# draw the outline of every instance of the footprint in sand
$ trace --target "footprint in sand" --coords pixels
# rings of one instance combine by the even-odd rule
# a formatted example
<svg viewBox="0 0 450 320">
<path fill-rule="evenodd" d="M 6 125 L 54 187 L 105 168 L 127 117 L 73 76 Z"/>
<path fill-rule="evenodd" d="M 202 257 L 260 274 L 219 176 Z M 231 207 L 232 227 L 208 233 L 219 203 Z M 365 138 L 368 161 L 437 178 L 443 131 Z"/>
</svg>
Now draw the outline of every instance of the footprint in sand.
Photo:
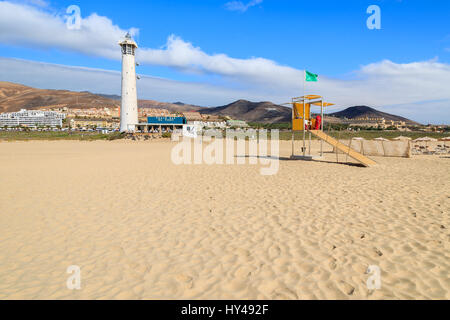
<svg viewBox="0 0 450 320">
<path fill-rule="evenodd" d="M 150 267 L 146 266 L 146 265 L 134 262 L 127 258 L 126 267 L 125 271 L 128 272 L 126 273 L 136 279 L 143 279 L 147 273 L 150 269 Z"/>
<path fill-rule="evenodd" d="M 123 247 L 116 245 L 111 248 L 111 256 L 116 259 L 120 259 L 125 257 L 125 255 L 126 255 L 124 250 Z"/>
<path fill-rule="evenodd" d="M 276 289 L 272 295 L 272 299 L 281 300 L 289 300 L 287 299 L 294 300 L 298 300 L 298 295 L 287 287 L 282 288 Z"/>
<path fill-rule="evenodd" d="M 238 279 L 245 279 L 251 276 L 253 269 L 249 267 L 245 266 L 239 268 L 235 271 L 234 276 Z"/>
<path fill-rule="evenodd" d="M 288 272 L 286 275 L 286 277 L 289 281 L 294 282 L 298 282 L 300 278 L 299 274 L 295 272 Z"/>
<path fill-rule="evenodd" d="M 409 245 L 405 244 L 402 248 L 403 251 L 409 253 L 407 252 L 411 252 L 413 250 Z"/>
<path fill-rule="evenodd" d="M 354 263 L 352 266 L 353 270 L 354 270 L 359 274 L 366 274 L 368 267 L 368 265 L 367 264 L 359 263 Z"/>
<path fill-rule="evenodd" d="M 298 268 L 301 273 L 306 274 L 312 273 L 315 269 L 314 265 L 307 262 L 301 262 L 298 264 Z"/>
<path fill-rule="evenodd" d="M 193 281 L 194 279 L 192 277 L 185 274 L 179 274 L 175 276 L 175 280 L 181 284 L 187 289 L 192 289 L 193 287 Z"/>
<path fill-rule="evenodd" d="M 378 248 L 374 247 L 373 250 L 373 251 L 376 255 L 380 257 L 384 255 L 383 254 Z"/>
<path fill-rule="evenodd" d="M 331 270 L 335 270 L 337 266 L 337 262 L 336 264 L 337 260 L 335 258 L 331 258 L 329 262 L 329 266 Z"/>
<path fill-rule="evenodd" d="M 282 284 L 277 280 L 272 280 L 270 281 L 266 281 L 261 284 L 258 288 L 258 291 L 262 293 L 265 297 L 271 298 L 274 291 L 278 288 L 282 286 Z"/>
<path fill-rule="evenodd" d="M 269 257 L 272 261 L 273 260 L 279 257 L 281 252 L 280 246 L 274 245 L 270 247 L 268 251 Z"/>
<path fill-rule="evenodd" d="M 241 257 L 245 258 L 250 256 L 250 251 L 246 250 L 246 249 L 239 248 L 234 251 Z"/>
<path fill-rule="evenodd" d="M 242 279 L 234 279 L 232 280 L 227 282 L 223 287 L 226 291 L 233 292 L 233 293 L 241 291 L 246 289 L 248 285 L 247 281 L 246 281 Z"/>
</svg>

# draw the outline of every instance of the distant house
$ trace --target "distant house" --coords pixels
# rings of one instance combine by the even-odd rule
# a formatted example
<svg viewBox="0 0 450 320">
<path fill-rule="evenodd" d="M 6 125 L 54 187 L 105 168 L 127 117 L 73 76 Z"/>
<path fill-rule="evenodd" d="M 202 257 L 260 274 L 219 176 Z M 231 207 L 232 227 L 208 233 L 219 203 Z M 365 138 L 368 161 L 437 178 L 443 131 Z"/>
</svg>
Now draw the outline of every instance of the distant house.
<svg viewBox="0 0 450 320">
<path fill-rule="evenodd" d="M 218 116 L 214 115 L 202 115 L 203 118 L 202 125 L 203 128 L 213 128 L 224 129 L 227 127 L 227 123 L 223 119 Z"/>
<path fill-rule="evenodd" d="M 386 129 L 392 127 L 394 127 L 400 130 L 405 129 L 406 129 L 406 122 L 404 121 L 399 121 L 387 120 L 384 118 L 377 118 L 361 117 L 363 118 L 346 119 L 345 118 L 344 123 L 348 124 L 352 127 L 371 127 L 375 128 Z"/>
<path fill-rule="evenodd" d="M 73 109 L 68 108 L 66 112 L 67 118 L 86 119 L 118 119 L 120 116 L 120 109 L 117 107 L 108 108 L 93 108 L 79 109 L 71 108 Z"/>
</svg>

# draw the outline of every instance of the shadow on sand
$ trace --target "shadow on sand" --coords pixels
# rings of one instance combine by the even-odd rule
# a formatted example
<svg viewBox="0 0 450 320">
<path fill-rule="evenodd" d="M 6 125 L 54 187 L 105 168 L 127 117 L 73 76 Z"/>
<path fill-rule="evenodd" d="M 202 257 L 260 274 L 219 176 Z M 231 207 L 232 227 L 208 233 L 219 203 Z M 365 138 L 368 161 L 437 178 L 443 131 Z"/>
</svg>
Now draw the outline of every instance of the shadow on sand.
<svg viewBox="0 0 450 320">
<path fill-rule="evenodd" d="M 304 161 L 313 162 L 324 163 L 337 164 L 355 167 L 365 167 L 364 165 L 357 163 L 345 162 L 341 162 L 322 160 L 306 160 L 292 159 L 289 157 L 281 157 L 261 156 L 252 156 L 246 155 L 244 156 L 235 156 L 235 158 L 253 158 L 269 160 L 288 161 Z"/>
</svg>

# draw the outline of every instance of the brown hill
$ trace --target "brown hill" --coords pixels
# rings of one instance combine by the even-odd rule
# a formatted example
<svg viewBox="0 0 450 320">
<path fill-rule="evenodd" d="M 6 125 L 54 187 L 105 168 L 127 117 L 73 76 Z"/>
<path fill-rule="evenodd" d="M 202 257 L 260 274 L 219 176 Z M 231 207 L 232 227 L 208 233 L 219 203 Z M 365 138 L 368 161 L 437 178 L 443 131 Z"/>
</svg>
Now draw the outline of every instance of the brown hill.
<svg viewBox="0 0 450 320">
<path fill-rule="evenodd" d="M 155 101 L 156 100 L 138 100 L 138 104 L 139 108 L 165 109 L 173 113 L 194 112 L 200 111 L 205 108 L 194 105 L 186 104 L 179 102 L 171 103 Z M 122 96 L 116 95 L 95 94 L 103 97 L 115 100 L 120 101 L 121 97 Z"/>
<path fill-rule="evenodd" d="M 229 116 L 235 119 L 244 120 L 250 122 L 270 123 L 287 122 L 291 121 L 292 109 L 269 102 L 252 102 L 245 100 L 239 100 L 228 105 L 212 108 L 202 109 L 201 113 L 223 116 Z"/>
<path fill-rule="evenodd" d="M 0 112 L 13 112 L 22 109 L 35 109 L 57 107 L 80 108 L 78 109 L 89 108 L 120 107 L 120 96 L 114 95 L 95 94 L 88 92 L 76 92 L 64 90 L 54 90 L 38 89 L 18 84 L 6 82 L 0 82 Z M 289 108 L 278 106 L 268 102 L 255 103 L 243 100 L 240 100 L 226 106 L 214 108 L 207 108 L 178 102 L 172 103 L 161 102 L 153 100 L 139 100 L 138 104 L 140 108 L 166 109 L 175 113 L 191 112 L 192 111 L 215 115 L 225 115 L 236 119 L 259 122 L 278 122 L 289 121 L 291 112 Z"/>
<path fill-rule="evenodd" d="M 64 107 L 82 109 L 91 108 L 120 107 L 120 96 L 114 95 L 95 94 L 88 92 L 78 92 L 63 90 L 54 90 L 38 89 L 18 84 L 7 82 L 0 82 L 0 112 L 14 112 L 23 109 L 35 109 L 55 107 Z M 172 112 L 179 112 L 200 111 L 203 107 L 179 103 L 167 103 L 150 100 L 139 100 L 138 104 L 140 108 L 145 108 L 166 109 Z"/>
</svg>

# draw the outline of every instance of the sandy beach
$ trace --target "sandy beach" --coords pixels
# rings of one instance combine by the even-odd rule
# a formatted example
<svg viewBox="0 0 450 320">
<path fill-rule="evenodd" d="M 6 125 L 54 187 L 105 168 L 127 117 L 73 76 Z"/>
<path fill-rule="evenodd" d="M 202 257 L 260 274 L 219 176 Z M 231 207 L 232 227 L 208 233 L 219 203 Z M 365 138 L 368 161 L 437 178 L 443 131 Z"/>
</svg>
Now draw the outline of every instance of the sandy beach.
<svg viewBox="0 0 450 320">
<path fill-rule="evenodd" d="M 0 142 L 0 299 L 450 299 L 450 158 L 435 156 L 415 156 L 411 159 L 397 158 L 372 158 L 380 164 L 370 169 L 336 162 L 336 154 L 327 154 L 324 162 L 289 161 L 290 142 L 281 142 L 279 172 L 272 176 L 260 175 L 260 165 L 173 165 L 170 156 L 174 143 L 167 141 L 133 142 L 129 141 L 99 142 L 58 141 L 54 142 Z M 81 267 L 81 290 L 69 290 L 65 284 L 70 275 L 66 272 L 71 264 Z M 378 290 L 367 288 L 367 268 L 372 265 L 380 266 L 382 287 Z M 345 161 L 345 155 L 339 155 L 340 161 Z"/>
</svg>

